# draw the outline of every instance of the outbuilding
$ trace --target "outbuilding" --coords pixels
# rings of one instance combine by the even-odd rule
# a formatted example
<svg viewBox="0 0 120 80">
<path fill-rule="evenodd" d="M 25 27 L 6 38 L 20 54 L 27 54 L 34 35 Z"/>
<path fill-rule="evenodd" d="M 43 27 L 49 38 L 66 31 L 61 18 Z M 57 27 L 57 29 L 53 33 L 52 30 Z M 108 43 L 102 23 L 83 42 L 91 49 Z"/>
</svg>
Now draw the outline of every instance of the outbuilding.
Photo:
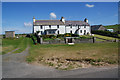
<svg viewBox="0 0 120 80">
<path fill-rule="evenodd" d="M 15 31 L 5 31 L 5 38 L 14 38 L 15 36 Z"/>
</svg>

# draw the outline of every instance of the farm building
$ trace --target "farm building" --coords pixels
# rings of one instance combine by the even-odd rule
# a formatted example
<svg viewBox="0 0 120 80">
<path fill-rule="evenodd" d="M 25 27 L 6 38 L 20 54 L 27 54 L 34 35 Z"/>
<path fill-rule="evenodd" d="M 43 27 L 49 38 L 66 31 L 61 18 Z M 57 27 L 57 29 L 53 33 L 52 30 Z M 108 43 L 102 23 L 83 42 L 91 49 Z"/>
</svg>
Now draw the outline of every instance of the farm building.
<svg viewBox="0 0 120 80">
<path fill-rule="evenodd" d="M 14 38 L 15 36 L 15 31 L 5 31 L 5 38 Z"/>
<path fill-rule="evenodd" d="M 88 25 L 88 20 L 86 17 L 84 21 L 71 21 L 65 20 L 64 16 L 63 18 L 62 16 L 60 20 L 36 20 L 34 16 L 33 21 L 33 33 L 37 33 L 35 32 L 39 31 L 39 34 L 37 35 L 55 35 L 69 33 L 81 35 L 91 34 L 91 28 L 89 24 Z"/>
<path fill-rule="evenodd" d="M 92 31 L 100 30 L 105 31 L 107 29 L 102 25 L 95 25 L 91 26 L 91 28 Z"/>
</svg>

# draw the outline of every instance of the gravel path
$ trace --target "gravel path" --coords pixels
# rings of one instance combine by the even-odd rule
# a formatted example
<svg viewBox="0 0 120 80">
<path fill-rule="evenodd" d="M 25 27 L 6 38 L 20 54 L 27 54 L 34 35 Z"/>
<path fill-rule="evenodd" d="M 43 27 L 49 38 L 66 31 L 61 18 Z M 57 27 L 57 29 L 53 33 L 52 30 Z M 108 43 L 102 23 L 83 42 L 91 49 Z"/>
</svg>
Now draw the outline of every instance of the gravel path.
<svg viewBox="0 0 120 80">
<path fill-rule="evenodd" d="M 118 75 L 118 70 L 117 66 L 110 67 L 94 68 L 96 67 L 88 68 L 84 68 L 80 69 L 72 70 L 67 71 L 59 70 L 49 67 L 41 65 L 40 66 L 28 64 L 25 61 L 25 59 L 29 52 L 29 47 L 30 49 L 29 45 L 22 53 L 12 54 L 12 52 L 8 54 L 3 55 L 2 70 L 3 75 L 2 73 L 3 78 L 116 78 L 118 77 L 117 73 Z"/>
</svg>

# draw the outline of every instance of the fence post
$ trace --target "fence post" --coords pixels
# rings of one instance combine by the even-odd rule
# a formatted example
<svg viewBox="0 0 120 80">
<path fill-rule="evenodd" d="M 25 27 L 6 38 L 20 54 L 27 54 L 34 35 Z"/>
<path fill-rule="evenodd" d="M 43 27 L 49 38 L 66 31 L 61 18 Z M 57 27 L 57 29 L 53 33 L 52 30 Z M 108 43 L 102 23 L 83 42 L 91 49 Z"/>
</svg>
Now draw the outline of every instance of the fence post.
<svg viewBox="0 0 120 80">
<path fill-rule="evenodd" d="M 40 44 L 44 43 L 43 42 L 43 38 L 42 37 L 38 38 L 40 39 Z"/>
<path fill-rule="evenodd" d="M 94 36 L 93 39 L 93 43 L 95 43 L 96 38 Z"/>
</svg>

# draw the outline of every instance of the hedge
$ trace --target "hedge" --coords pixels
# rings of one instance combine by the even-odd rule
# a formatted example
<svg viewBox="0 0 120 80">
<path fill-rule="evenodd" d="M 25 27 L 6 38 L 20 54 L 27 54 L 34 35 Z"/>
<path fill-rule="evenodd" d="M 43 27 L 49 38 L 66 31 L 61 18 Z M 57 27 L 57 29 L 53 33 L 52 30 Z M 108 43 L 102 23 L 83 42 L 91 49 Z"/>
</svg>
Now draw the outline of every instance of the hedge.
<svg viewBox="0 0 120 80">
<path fill-rule="evenodd" d="M 98 31 L 92 31 L 92 34 L 99 34 L 100 35 L 112 37 L 119 38 L 118 33 L 116 32 L 104 31 L 96 30 Z"/>
</svg>

